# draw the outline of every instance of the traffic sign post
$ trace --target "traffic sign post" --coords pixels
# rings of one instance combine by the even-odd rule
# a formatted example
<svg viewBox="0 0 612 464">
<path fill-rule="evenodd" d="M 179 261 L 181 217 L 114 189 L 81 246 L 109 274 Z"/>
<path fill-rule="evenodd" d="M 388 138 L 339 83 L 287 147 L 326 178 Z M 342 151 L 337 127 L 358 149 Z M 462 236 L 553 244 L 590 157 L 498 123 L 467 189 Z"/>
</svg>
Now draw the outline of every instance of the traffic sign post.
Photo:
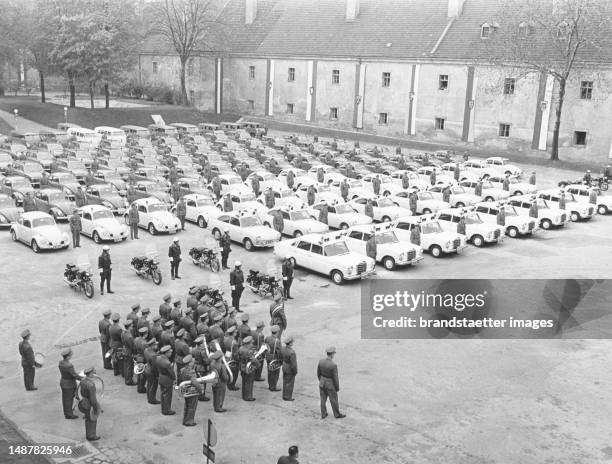
<svg viewBox="0 0 612 464">
<path fill-rule="evenodd" d="M 212 420 L 208 419 L 207 426 L 206 435 L 206 439 L 203 445 L 203 453 L 206 457 L 206 464 L 213 463 L 215 462 L 215 453 L 212 449 L 217 443 L 217 432 Z"/>
</svg>

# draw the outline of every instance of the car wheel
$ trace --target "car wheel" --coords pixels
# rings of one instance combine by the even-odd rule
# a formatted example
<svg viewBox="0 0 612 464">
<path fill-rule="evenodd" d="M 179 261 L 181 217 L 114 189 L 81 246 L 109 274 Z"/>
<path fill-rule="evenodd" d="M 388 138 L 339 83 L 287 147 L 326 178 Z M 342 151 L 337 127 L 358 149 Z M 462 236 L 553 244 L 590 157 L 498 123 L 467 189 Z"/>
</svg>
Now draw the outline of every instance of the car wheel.
<svg viewBox="0 0 612 464">
<path fill-rule="evenodd" d="M 296 238 L 301 237 L 303 235 L 301 231 L 297 230 L 296 230 L 293 235 L 295 239 Z"/>
<path fill-rule="evenodd" d="M 97 244 L 101 243 L 101 240 L 99 235 L 97 231 L 94 231 L 92 237 L 93 241 Z"/>
<path fill-rule="evenodd" d="M 11 233 L 11 239 L 16 242 L 18 241 L 18 238 L 15 230 L 12 230 Z"/>
<path fill-rule="evenodd" d="M 490 196 L 487 196 L 484 201 L 487 202 L 493 202 L 494 200 L 494 198 Z"/>
<path fill-rule="evenodd" d="M 217 240 L 220 240 L 221 238 L 221 234 L 219 230 L 218 229 L 214 229 L 212 233 L 214 238 Z"/>
<path fill-rule="evenodd" d="M 571 221 L 576 222 L 580 220 L 581 218 L 581 216 L 576 212 L 571 212 L 570 217 Z"/>
<path fill-rule="evenodd" d="M 519 190 L 516 191 L 512 194 L 515 196 L 519 195 L 523 195 L 523 192 Z"/>
<path fill-rule="evenodd" d="M 485 243 L 483 237 L 479 235 L 474 235 L 471 240 L 473 244 L 477 247 L 482 247 L 484 244 Z"/>
<path fill-rule="evenodd" d="M 349 229 L 348 228 L 348 224 L 344 223 L 341 223 L 340 225 L 340 229 L 343 230 Z"/>
<path fill-rule="evenodd" d="M 510 237 L 515 238 L 519 235 L 518 233 L 518 229 L 515 227 L 510 227 L 509 229 L 508 227 L 507 233 Z"/>
<path fill-rule="evenodd" d="M 382 218 L 382 222 L 390 222 L 391 220 L 389 216 L 383 216 Z"/>
<path fill-rule="evenodd" d="M 335 270 L 331 272 L 330 276 L 333 282 L 337 285 L 342 285 L 344 282 L 344 278 L 342 272 L 338 271 L 339 270 Z"/>
<path fill-rule="evenodd" d="M 441 257 L 442 253 L 442 251 L 441 247 L 437 245 L 433 245 L 430 249 L 430 252 L 433 257 L 437 258 Z"/>
<path fill-rule="evenodd" d="M 465 204 L 462 202 L 458 202 L 456 205 L 457 208 L 461 208 L 465 207 Z"/>
<path fill-rule="evenodd" d="M 391 192 L 389 191 L 384 191 L 383 193 L 384 194 L 382 195 L 386 197 L 391 195 Z"/>
<path fill-rule="evenodd" d="M 271 224 L 268 222 L 264 222 L 264 226 L 271 228 Z"/>
<path fill-rule="evenodd" d="M 157 231 L 153 223 L 150 223 L 148 226 L 148 232 L 152 235 L 156 235 Z"/>
<path fill-rule="evenodd" d="M 198 217 L 197 223 L 200 228 L 206 228 L 207 226 L 207 224 L 203 216 L 199 216 L 201 217 Z"/>
<path fill-rule="evenodd" d="M 385 269 L 390 271 L 395 269 L 395 260 L 391 257 L 385 257 L 383 260 L 383 265 Z"/>
<path fill-rule="evenodd" d="M 431 214 L 431 210 L 428 208 L 424 208 L 422 212 L 422 214 Z"/>
<path fill-rule="evenodd" d="M 598 214 L 602 215 L 606 215 L 607 214 L 609 210 L 608 209 L 605 205 L 599 205 L 597 208 L 597 210 Z"/>
<path fill-rule="evenodd" d="M 540 224 L 543 230 L 549 230 L 552 226 L 552 222 L 548 219 L 542 219 L 541 224 Z"/>
<path fill-rule="evenodd" d="M 247 251 L 253 251 L 254 246 L 253 245 L 252 241 L 250 239 L 246 238 L 244 241 L 244 246 Z"/>
<path fill-rule="evenodd" d="M 40 248 L 36 241 L 37 240 L 33 240 L 31 244 L 31 247 L 35 254 L 40 252 Z"/>
</svg>

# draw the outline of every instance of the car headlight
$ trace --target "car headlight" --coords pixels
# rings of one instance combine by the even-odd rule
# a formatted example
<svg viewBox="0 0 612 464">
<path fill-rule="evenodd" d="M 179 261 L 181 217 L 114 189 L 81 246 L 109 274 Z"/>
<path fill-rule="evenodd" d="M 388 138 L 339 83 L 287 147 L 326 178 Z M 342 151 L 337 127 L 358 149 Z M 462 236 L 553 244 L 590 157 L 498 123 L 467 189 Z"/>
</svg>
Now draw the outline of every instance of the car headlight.
<svg viewBox="0 0 612 464">
<path fill-rule="evenodd" d="M 452 242 L 450 239 L 446 244 L 445 247 L 446 249 L 450 249 L 451 248 L 453 243 Z"/>
<path fill-rule="evenodd" d="M 402 261 L 406 259 L 406 253 L 402 252 L 403 253 L 400 253 L 399 257 L 399 261 Z"/>
<path fill-rule="evenodd" d="M 349 266 L 347 269 L 347 275 L 352 275 L 354 271 L 354 266 Z"/>
<path fill-rule="evenodd" d="M 9 222 L 5 216 L 1 215 L 0 216 L 0 223 L 1 223 L 5 224 Z"/>
<path fill-rule="evenodd" d="M 493 239 L 494 235 L 494 232 L 490 232 L 488 233 L 487 234 L 487 238 L 489 239 Z"/>
<path fill-rule="evenodd" d="M 40 243 L 44 245 L 48 245 L 50 244 L 49 240 L 43 237 L 40 238 Z"/>
</svg>

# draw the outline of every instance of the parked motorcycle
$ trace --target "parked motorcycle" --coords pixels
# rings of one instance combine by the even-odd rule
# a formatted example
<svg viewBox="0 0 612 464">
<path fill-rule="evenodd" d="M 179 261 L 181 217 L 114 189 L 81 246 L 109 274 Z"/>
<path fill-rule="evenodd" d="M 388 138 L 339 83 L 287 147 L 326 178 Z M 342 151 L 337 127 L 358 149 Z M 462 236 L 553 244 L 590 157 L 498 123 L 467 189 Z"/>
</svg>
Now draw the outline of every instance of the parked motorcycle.
<svg viewBox="0 0 612 464">
<path fill-rule="evenodd" d="M 219 272 L 220 268 L 220 263 L 217 254 L 215 250 L 204 247 L 194 247 L 189 251 L 189 255 L 192 259 L 193 264 L 204 267 L 208 267 L 212 272 Z"/>
<path fill-rule="evenodd" d="M 72 264 L 66 264 L 64 275 L 64 281 L 74 290 L 83 292 L 87 298 L 93 298 L 94 294 L 94 287 L 91 279 L 93 275 L 89 269 L 83 269 L 76 265 Z"/>
<path fill-rule="evenodd" d="M 282 295 L 281 282 L 277 277 L 265 274 L 261 274 L 260 271 L 254 270 L 249 270 L 249 274 L 246 279 L 246 285 L 250 288 L 253 293 L 256 293 L 263 297 L 270 295 L 275 297 L 278 295 Z"/>
<path fill-rule="evenodd" d="M 133 269 L 139 277 L 146 278 L 150 276 L 156 285 L 160 285 L 162 281 L 162 276 L 158 266 L 159 266 L 159 262 L 157 257 L 137 256 L 132 259 L 131 264 Z"/>
<path fill-rule="evenodd" d="M 609 179 L 606 177 L 601 177 L 597 178 L 593 177 L 588 185 L 590 187 L 596 187 L 603 191 L 607 191 L 609 186 Z M 558 183 L 558 187 L 564 187 L 571 184 L 583 184 L 587 185 L 587 182 L 584 181 L 584 179 L 579 179 L 575 181 L 563 180 Z"/>
</svg>

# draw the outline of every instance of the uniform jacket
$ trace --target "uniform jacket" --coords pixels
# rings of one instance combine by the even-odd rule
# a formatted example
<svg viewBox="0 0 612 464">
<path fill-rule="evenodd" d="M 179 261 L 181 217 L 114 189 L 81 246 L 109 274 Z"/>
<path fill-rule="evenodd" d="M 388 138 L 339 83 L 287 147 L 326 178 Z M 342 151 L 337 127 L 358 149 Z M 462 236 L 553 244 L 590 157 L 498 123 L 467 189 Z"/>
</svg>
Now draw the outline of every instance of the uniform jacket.
<svg viewBox="0 0 612 464">
<path fill-rule="evenodd" d="M 292 261 L 284 261 L 282 265 L 282 276 L 287 278 L 292 279 L 293 277 L 294 268 L 291 262 Z"/>
<path fill-rule="evenodd" d="M 170 319 L 170 313 L 173 307 L 169 304 L 164 302 L 159 307 L 159 313 L 160 317 L 166 321 Z"/>
<path fill-rule="evenodd" d="M 412 226 L 410 237 L 410 242 L 416 245 L 420 245 L 421 241 L 420 235 L 420 228 L 417 226 L 413 227 Z"/>
<path fill-rule="evenodd" d="M 241 269 L 235 269 L 230 272 L 230 286 L 236 286 L 237 288 L 241 288 L 243 287 L 244 279 L 244 275 Z"/>
<path fill-rule="evenodd" d="M 281 342 L 278 337 L 273 335 L 269 335 L 269 336 L 265 338 L 265 342 L 269 349 L 266 353 L 266 360 L 268 363 L 274 359 L 280 359 L 281 355 Z"/>
<path fill-rule="evenodd" d="M 505 212 L 505 211 L 502 207 L 496 216 L 496 221 L 497 225 L 504 226 L 505 226 L 505 217 L 506 219 Z"/>
<path fill-rule="evenodd" d="M 77 214 L 72 214 L 69 219 L 70 227 L 71 231 L 81 232 L 82 228 L 81 217 Z"/>
<path fill-rule="evenodd" d="M 171 259 L 172 257 L 174 261 L 179 262 L 181 261 L 181 250 L 179 245 L 175 243 L 173 243 L 169 248 L 168 255 Z"/>
<path fill-rule="evenodd" d="M 211 371 L 217 372 L 218 381 L 218 385 L 225 386 L 229 380 L 229 375 L 223 361 L 219 360 L 216 360 L 211 363 Z"/>
<path fill-rule="evenodd" d="M 409 188 L 409 180 L 408 176 L 404 173 L 402 176 L 401 180 L 402 182 L 402 188 L 406 189 Z"/>
<path fill-rule="evenodd" d="M 103 319 L 99 321 L 99 326 L 100 340 L 102 343 L 106 343 L 109 341 L 110 337 L 109 332 L 109 328 L 111 327 L 111 323 L 108 319 L 104 318 Z"/>
<path fill-rule="evenodd" d="M 349 192 L 349 185 L 348 183 L 343 181 L 342 183 L 341 181 L 340 188 L 341 196 L 343 197 L 347 197 Z"/>
<path fill-rule="evenodd" d="M 283 374 L 287 375 L 291 375 L 295 376 L 298 372 L 298 368 L 296 354 L 294 350 L 290 346 L 286 346 L 281 349 L 281 354 L 283 362 L 282 368 Z"/>
<path fill-rule="evenodd" d="M 247 367 L 247 363 L 252 359 L 255 354 L 255 349 L 251 346 L 249 347 L 245 346 L 241 346 L 238 351 L 238 359 L 240 364 L 240 368 L 241 372 L 246 373 Z"/>
<path fill-rule="evenodd" d="M 86 377 L 80 383 L 80 392 L 81 398 L 86 398 L 89 402 L 93 411 L 93 418 L 100 414 L 101 408 L 98 402 L 96 392 L 96 388 L 94 382 L 90 378 Z"/>
<path fill-rule="evenodd" d="M 238 328 L 238 337 L 241 341 L 242 340 L 248 336 L 252 336 L 252 331 L 248 324 L 246 323 L 242 323 Z"/>
<path fill-rule="evenodd" d="M 122 336 L 123 330 L 121 326 L 117 323 L 112 325 L 108 328 L 110 343 L 110 347 L 116 349 L 123 347 Z"/>
<path fill-rule="evenodd" d="M 147 343 L 145 338 L 141 337 L 137 337 L 134 341 L 133 345 L 134 349 L 134 353 L 137 354 L 144 355 L 144 351 L 147 346 Z"/>
<path fill-rule="evenodd" d="M 58 364 L 61 377 L 60 380 L 60 388 L 77 388 L 76 380 L 80 380 L 81 376 L 77 374 L 73 365 L 69 360 L 63 359 Z"/>
<path fill-rule="evenodd" d="M 126 355 L 132 355 L 134 352 L 134 341 L 133 336 L 131 332 L 127 330 L 124 330 L 121 336 L 122 344 L 126 351 Z"/>
<path fill-rule="evenodd" d="M 139 213 L 137 208 L 130 208 L 128 214 L 128 223 L 132 225 L 140 223 L 139 222 Z"/>
<path fill-rule="evenodd" d="M 153 348 L 148 346 L 145 349 L 143 354 L 145 362 L 147 363 L 147 367 L 145 371 L 145 376 L 151 376 L 157 379 L 158 373 L 156 363 L 157 356 L 158 356 L 156 352 Z"/>
<path fill-rule="evenodd" d="M 262 330 L 261 329 L 257 329 L 250 335 L 252 335 L 255 347 L 258 351 L 264 343 L 265 341 L 265 335 L 264 335 Z"/>
<path fill-rule="evenodd" d="M 475 192 L 474 192 L 476 196 L 481 196 L 482 194 L 482 182 L 478 182 L 476 185 L 475 190 Z"/>
<path fill-rule="evenodd" d="M 181 369 L 179 375 L 178 383 L 185 381 L 190 381 L 192 386 L 196 387 L 197 390 L 202 394 L 205 386 L 197 382 L 197 378 L 195 370 L 191 366 L 187 365 Z"/>
<path fill-rule="evenodd" d="M 194 361 L 194 367 L 197 373 L 202 373 L 206 371 L 206 367 L 210 365 L 210 360 L 206 354 L 206 349 L 202 346 L 197 346 L 193 348 L 191 353 L 193 357 Z"/>
<path fill-rule="evenodd" d="M 374 214 L 373 207 L 370 203 L 367 203 L 365 206 L 364 213 L 365 215 L 370 217 L 373 218 Z"/>
<path fill-rule="evenodd" d="M 99 256 L 98 263 L 98 268 L 102 269 L 104 273 L 105 272 L 110 272 L 111 270 L 111 266 L 112 262 L 111 261 L 110 254 L 106 252 L 104 252 Z"/>
<path fill-rule="evenodd" d="M 272 302 L 270 306 L 271 325 L 277 325 L 283 330 L 287 328 L 287 321 L 286 316 L 284 310 L 284 303 L 277 304 L 276 302 Z"/>
<path fill-rule="evenodd" d="M 159 343 L 163 329 L 160 323 L 158 322 L 153 324 L 150 330 L 151 336 L 157 340 Z"/>
<path fill-rule="evenodd" d="M 444 202 L 450 202 L 451 191 L 450 188 L 445 188 L 442 193 L 442 198 Z"/>
<path fill-rule="evenodd" d="M 529 216 L 533 218 L 538 218 L 538 207 L 537 203 L 534 202 L 530 208 L 529 209 Z"/>
<path fill-rule="evenodd" d="M 178 364 L 182 364 L 183 357 L 187 356 L 189 354 L 190 350 L 189 346 L 185 341 L 181 339 L 177 339 L 175 342 L 174 346 L 176 355 L 175 356 L 175 360 Z"/>
<path fill-rule="evenodd" d="M 30 344 L 27 340 L 22 340 L 19 344 L 19 351 L 22 358 L 21 363 L 23 367 L 34 367 L 36 363 L 33 350 Z"/>
<path fill-rule="evenodd" d="M 274 195 L 272 191 L 266 191 L 265 196 L 265 206 L 268 208 L 273 208 L 275 204 L 275 200 Z"/>
<path fill-rule="evenodd" d="M 166 355 L 159 355 L 156 361 L 156 365 L 159 376 L 159 384 L 165 387 L 172 387 L 173 383 L 176 378 L 175 372 L 170 361 Z"/>
<path fill-rule="evenodd" d="M 327 390 L 334 389 L 335 391 L 339 391 L 339 386 L 338 371 L 336 363 L 330 359 L 326 358 L 320 360 L 317 369 L 317 376 L 319 380 L 319 387 Z"/>
<path fill-rule="evenodd" d="M 375 177 L 372 181 L 373 190 L 375 194 L 379 194 L 381 185 L 381 180 L 377 177 Z"/>
<path fill-rule="evenodd" d="M 319 214 L 318 219 L 319 221 L 325 224 L 328 224 L 328 210 L 327 206 L 323 205 L 324 206 L 319 209 Z"/>
<path fill-rule="evenodd" d="M 80 207 L 86 205 L 87 203 L 86 199 L 85 194 L 82 190 L 83 189 L 77 189 L 75 192 L 75 199 L 77 207 Z M 25 205 L 24 203 L 24 207 L 25 209 Z"/>
<path fill-rule="evenodd" d="M 230 240 L 229 234 L 223 234 L 220 240 L 220 246 L 224 252 L 230 252 L 231 250 L 231 246 L 230 248 L 231 242 L 231 238 Z"/>
<path fill-rule="evenodd" d="M 166 345 L 168 345 L 174 349 L 175 339 L 174 335 L 171 329 L 167 330 L 166 330 L 161 334 L 160 339 L 160 347 L 162 347 Z"/>
<path fill-rule="evenodd" d="M 217 340 L 222 345 L 224 334 L 223 330 L 217 325 L 212 325 L 209 330 L 210 340 L 212 341 Z"/>
<path fill-rule="evenodd" d="M 276 231 L 281 232 L 283 231 L 284 227 L 284 220 L 281 213 L 278 213 L 273 215 L 273 226 Z"/>
<path fill-rule="evenodd" d="M 136 321 L 137 322 L 137 326 L 136 327 L 137 331 L 142 328 L 145 327 L 150 331 L 151 329 L 151 324 L 149 320 L 143 316 Z"/>
</svg>

